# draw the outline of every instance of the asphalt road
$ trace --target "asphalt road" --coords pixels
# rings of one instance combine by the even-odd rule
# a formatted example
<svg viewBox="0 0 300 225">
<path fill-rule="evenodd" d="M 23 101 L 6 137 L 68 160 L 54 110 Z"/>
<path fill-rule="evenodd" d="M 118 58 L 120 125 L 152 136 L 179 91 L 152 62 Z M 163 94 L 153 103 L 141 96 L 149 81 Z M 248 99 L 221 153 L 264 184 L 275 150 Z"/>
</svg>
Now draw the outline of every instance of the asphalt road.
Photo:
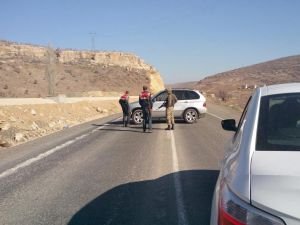
<svg viewBox="0 0 300 225">
<path fill-rule="evenodd" d="M 157 225 L 162 224 L 171 225 L 175 224 L 186 225 L 204 225 L 209 224 L 211 197 L 218 174 L 219 163 L 223 156 L 224 146 L 232 134 L 221 129 L 220 118 L 238 117 L 240 113 L 231 111 L 211 104 L 209 113 L 206 117 L 191 125 L 178 121 L 175 131 L 165 131 L 166 124 L 162 121 L 153 123 L 153 133 L 143 133 L 141 127 L 133 126 L 126 128 L 122 127 L 116 116 L 94 121 L 71 128 L 62 131 L 7 150 L 0 150 L 0 225 L 12 224 L 33 225 L 39 224 L 100 225 Z"/>
</svg>

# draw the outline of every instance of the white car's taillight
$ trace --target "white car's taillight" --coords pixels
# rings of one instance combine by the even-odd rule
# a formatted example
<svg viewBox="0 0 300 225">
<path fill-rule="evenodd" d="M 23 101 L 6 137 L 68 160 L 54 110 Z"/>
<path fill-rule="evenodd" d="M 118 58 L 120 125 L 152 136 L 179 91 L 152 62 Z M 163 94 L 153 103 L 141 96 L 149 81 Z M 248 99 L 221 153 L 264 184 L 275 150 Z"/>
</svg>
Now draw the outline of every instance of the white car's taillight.
<svg viewBox="0 0 300 225">
<path fill-rule="evenodd" d="M 218 225 L 286 225 L 283 221 L 278 218 L 264 212 L 256 208 L 245 202 L 239 198 L 228 189 L 228 188 L 224 181 L 221 186 L 219 202 L 219 212 Z"/>
</svg>

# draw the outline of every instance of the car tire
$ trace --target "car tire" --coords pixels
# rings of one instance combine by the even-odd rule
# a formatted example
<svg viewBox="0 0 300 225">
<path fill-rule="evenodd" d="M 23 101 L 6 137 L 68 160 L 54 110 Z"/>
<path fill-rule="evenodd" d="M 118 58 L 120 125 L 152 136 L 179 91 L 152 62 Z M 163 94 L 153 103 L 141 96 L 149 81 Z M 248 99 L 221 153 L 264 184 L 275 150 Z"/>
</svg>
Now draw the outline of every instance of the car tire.
<svg viewBox="0 0 300 225">
<path fill-rule="evenodd" d="M 137 124 L 142 124 L 143 120 L 143 114 L 141 109 L 136 109 L 132 114 L 132 120 L 134 124 L 139 125 Z"/>
<path fill-rule="evenodd" d="M 183 116 L 186 123 L 190 123 L 188 124 L 195 123 L 197 121 L 198 117 L 198 113 L 195 109 L 189 108 L 191 109 L 188 109 L 185 111 Z"/>
</svg>

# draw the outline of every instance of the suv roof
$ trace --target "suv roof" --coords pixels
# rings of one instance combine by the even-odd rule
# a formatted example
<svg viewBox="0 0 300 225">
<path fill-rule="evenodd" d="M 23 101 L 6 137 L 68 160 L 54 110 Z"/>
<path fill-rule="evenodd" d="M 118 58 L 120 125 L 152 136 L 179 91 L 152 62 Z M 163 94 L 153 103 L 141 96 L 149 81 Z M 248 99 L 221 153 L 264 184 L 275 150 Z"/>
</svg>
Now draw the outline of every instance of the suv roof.
<svg viewBox="0 0 300 225">
<path fill-rule="evenodd" d="M 173 90 L 179 90 L 192 91 L 200 92 L 200 90 L 193 89 L 189 88 L 170 88 Z M 160 91 L 165 91 L 167 88 L 166 89 L 159 91 L 162 92 Z"/>
</svg>

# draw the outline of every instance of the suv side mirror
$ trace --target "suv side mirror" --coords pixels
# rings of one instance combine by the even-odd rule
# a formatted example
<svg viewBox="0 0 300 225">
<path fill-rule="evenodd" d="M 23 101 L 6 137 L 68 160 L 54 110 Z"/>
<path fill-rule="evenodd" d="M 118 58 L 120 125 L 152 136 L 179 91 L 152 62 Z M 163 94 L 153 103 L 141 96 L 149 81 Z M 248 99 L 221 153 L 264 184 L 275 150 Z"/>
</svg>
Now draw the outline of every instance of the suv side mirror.
<svg viewBox="0 0 300 225">
<path fill-rule="evenodd" d="M 225 119 L 227 120 L 222 120 L 221 123 L 223 129 L 229 131 L 237 131 L 236 121 L 233 119 Z"/>
<path fill-rule="evenodd" d="M 153 98 L 152 100 L 153 104 L 156 100 L 156 98 Z"/>
</svg>

